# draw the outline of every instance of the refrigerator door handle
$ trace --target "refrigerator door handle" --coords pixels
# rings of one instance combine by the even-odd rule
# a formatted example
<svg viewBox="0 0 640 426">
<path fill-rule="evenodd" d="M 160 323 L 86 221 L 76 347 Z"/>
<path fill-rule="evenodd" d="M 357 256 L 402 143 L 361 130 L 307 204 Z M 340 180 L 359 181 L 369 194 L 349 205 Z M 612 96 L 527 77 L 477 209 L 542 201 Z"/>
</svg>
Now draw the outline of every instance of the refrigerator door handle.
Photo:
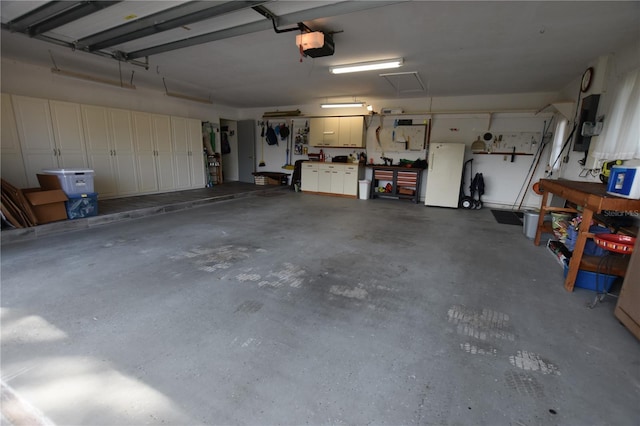
<svg viewBox="0 0 640 426">
<path fill-rule="evenodd" d="M 429 171 L 433 171 L 434 163 L 435 153 L 433 152 L 431 152 L 431 159 L 429 163 Z"/>
</svg>

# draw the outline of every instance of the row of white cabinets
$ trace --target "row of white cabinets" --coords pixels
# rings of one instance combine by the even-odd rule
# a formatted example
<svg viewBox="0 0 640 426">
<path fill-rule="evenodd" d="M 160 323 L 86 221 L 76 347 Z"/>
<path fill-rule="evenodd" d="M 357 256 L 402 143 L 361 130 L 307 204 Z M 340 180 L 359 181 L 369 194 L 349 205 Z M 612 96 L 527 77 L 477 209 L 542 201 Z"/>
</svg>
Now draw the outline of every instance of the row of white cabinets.
<svg viewBox="0 0 640 426">
<path fill-rule="evenodd" d="M 322 147 L 365 147 L 364 130 L 364 117 L 360 116 L 346 116 L 344 117 L 325 117 L 311 118 L 309 122 L 309 141 L 311 145 Z"/>
<path fill-rule="evenodd" d="M 363 174 L 363 169 L 357 164 L 333 163 L 325 163 L 303 162 L 301 168 L 301 190 L 308 192 L 315 192 L 356 197 L 358 194 L 358 182 Z"/>
<path fill-rule="evenodd" d="M 88 168 L 94 170 L 94 190 L 99 193 L 101 198 L 203 187 L 205 178 L 201 126 L 200 120 L 90 105 L 12 95 L 2 94 L 2 177 L 19 187 L 38 187 L 37 175 L 42 169 L 68 168 Z"/>
</svg>

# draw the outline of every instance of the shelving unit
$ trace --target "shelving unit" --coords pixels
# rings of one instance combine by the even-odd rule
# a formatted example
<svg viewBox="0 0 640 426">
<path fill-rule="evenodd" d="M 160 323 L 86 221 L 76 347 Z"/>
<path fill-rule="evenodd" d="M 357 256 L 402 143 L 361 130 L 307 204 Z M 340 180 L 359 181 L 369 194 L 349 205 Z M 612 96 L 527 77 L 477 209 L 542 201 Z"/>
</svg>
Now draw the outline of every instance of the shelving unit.
<svg viewBox="0 0 640 426">
<path fill-rule="evenodd" d="M 207 187 L 223 183 L 222 167 L 221 160 L 221 156 L 218 152 L 213 154 L 207 154 L 206 157 L 207 173 L 208 177 L 207 182 Z"/>
</svg>

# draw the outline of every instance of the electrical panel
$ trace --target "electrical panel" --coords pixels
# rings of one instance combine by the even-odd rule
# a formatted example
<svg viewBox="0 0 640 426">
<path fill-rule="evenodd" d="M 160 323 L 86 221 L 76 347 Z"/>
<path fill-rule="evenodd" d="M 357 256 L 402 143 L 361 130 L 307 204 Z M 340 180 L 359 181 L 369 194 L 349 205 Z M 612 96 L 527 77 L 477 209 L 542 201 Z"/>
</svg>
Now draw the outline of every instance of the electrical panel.
<svg viewBox="0 0 640 426">
<path fill-rule="evenodd" d="M 600 95 L 590 95 L 583 99 L 580 111 L 578 126 L 575 133 L 574 140 L 573 150 L 580 152 L 588 152 L 590 143 L 592 136 L 584 136 L 582 130 L 585 123 L 596 123 L 597 113 Z"/>
</svg>

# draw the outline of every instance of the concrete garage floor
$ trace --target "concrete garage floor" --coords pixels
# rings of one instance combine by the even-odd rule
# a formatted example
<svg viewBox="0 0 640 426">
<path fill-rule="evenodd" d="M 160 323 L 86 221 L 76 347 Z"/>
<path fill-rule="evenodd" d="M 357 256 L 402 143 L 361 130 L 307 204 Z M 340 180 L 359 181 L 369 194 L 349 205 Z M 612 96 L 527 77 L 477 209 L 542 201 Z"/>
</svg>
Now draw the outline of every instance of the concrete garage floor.
<svg viewBox="0 0 640 426">
<path fill-rule="evenodd" d="M 213 203 L 201 207 L 2 245 L 2 352 L 3 412 L 14 411 L 60 425 L 232 424 L 267 425 L 333 424 L 540 425 L 637 425 L 640 414 L 640 343 L 613 317 L 615 299 L 608 298 L 594 309 L 586 308 L 594 293 L 580 289 L 568 294 L 563 288 L 562 270 L 544 247 L 535 247 L 518 226 L 497 224 L 488 209 L 477 211 L 431 208 L 393 200 L 355 200 L 281 191 Z"/>
</svg>

